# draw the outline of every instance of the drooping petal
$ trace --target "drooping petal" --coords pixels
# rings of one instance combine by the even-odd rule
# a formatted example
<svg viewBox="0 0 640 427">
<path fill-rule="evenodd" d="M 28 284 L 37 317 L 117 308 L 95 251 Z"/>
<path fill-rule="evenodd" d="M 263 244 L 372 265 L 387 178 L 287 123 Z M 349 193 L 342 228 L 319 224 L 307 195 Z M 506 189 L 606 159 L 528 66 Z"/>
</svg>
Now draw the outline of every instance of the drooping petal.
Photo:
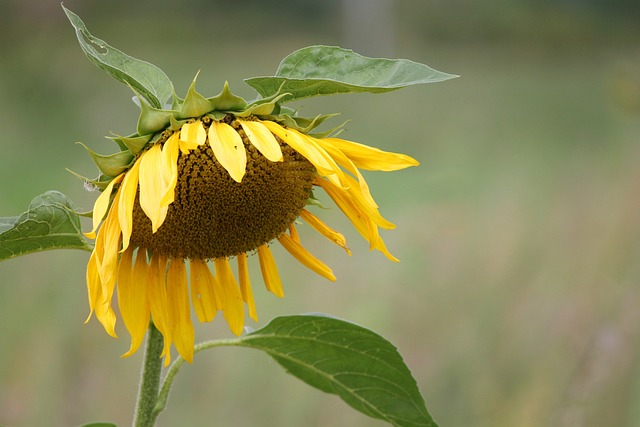
<svg viewBox="0 0 640 427">
<path fill-rule="evenodd" d="M 237 260 L 240 286 L 243 301 L 247 304 L 249 315 L 254 321 L 258 321 L 257 311 L 250 281 L 248 267 L 247 256 L 244 252 L 236 256 Z"/>
<path fill-rule="evenodd" d="M 227 258 L 218 258 L 213 260 L 220 284 L 225 296 L 224 316 L 232 332 L 236 335 L 241 335 L 244 324 L 244 313 L 242 296 L 232 272 L 229 262 Z"/>
<path fill-rule="evenodd" d="M 256 121 L 248 121 L 238 120 L 250 141 L 264 157 L 273 162 L 278 162 L 283 161 L 283 157 L 280 145 L 279 144 L 274 136 L 264 124 Z"/>
<path fill-rule="evenodd" d="M 162 183 L 163 185 L 160 203 L 160 207 L 166 207 L 173 203 L 175 196 L 175 187 L 177 182 L 178 174 L 177 161 L 178 161 L 180 141 L 177 132 L 174 132 L 162 146 L 161 155 L 161 167 L 159 172 L 162 173 L 163 179 Z"/>
<path fill-rule="evenodd" d="M 118 205 L 118 217 L 122 233 L 122 252 L 128 248 L 132 231 L 133 217 L 133 210 L 135 202 L 135 198 L 138 188 L 140 162 L 135 162 L 131 169 L 126 173 L 120 190 L 122 193 Z"/>
<path fill-rule="evenodd" d="M 418 166 L 419 162 L 407 155 L 385 151 L 358 143 L 338 138 L 326 138 L 324 141 L 331 143 L 351 159 L 358 168 L 368 170 L 391 171 L 400 170 L 412 166 Z"/>
<path fill-rule="evenodd" d="M 300 238 L 294 223 L 291 223 L 289 227 L 289 234 L 290 236 L 295 242 L 300 243 Z"/>
<path fill-rule="evenodd" d="M 261 270 L 267 289 L 278 297 L 282 298 L 284 295 L 282 284 L 280 279 L 275 261 L 271 252 L 267 245 L 263 245 L 258 248 L 259 261 Z"/>
<path fill-rule="evenodd" d="M 370 250 L 376 249 L 380 251 L 389 259 L 395 262 L 399 261 L 387 249 L 381 237 L 379 236 L 378 227 L 374 221 L 369 217 L 358 200 L 349 193 L 335 186 L 330 182 L 321 178 L 317 178 L 313 183 L 322 187 L 352 223 L 356 229 L 366 240 L 370 242 Z"/>
<path fill-rule="evenodd" d="M 94 205 L 92 216 L 92 229 L 90 232 L 84 233 L 87 238 L 94 239 L 96 238 L 96 231 L 100 223 L 104 218 L 109 206 L 111 196 L 114 186 L 124 178 L 125 174 L 124 172 L 112 180 L 98 197 Z"/>
<path fill-rule="evenodd" d="M 345 237 L 340 233 L 334 230 L 328 226 L 318 218 L 306 209 L 304 209 L 300 212 L 300 216 L 311 226 L 317 231 L 328 239 L 344 249 L 351 256 L 351 252 L 347 245 Z"/>
<path fill-rule="evenodd" d="M 131 344 L 130 349 L 121 357 L 127 357 L 133 354 L 137 351 L 144 339 L 147 330 L 149 326 L 150 316 L 150 310 L 147 292 L 147 278 L 149 270 L 146 260 L 146 254 L 144 250 L 139 250 L 135 261 L 135 265 L 132 268 L 133 248 L 129 248 L 122 254 L 120 262 L 118 277 L 118 302 L 122 318 L 126 328 L 131 336 Z"/>
<path fill-rule="evenodd" d="M 351 160 L 341 151 L 327 140 L 325 139 L 316 139 L 316 142 L 325 149 L 330 156 L 342 167 L 351 173 L 356 176 L 359 186 L 360 191 L 362 194 L 365 201 L 375 210 L 378 206 L 372 196 L 371 196 L 369 188 L 364 178 L 359 170 Z"/>
<path fill-rule="evenodd" d="M 171 357 L 170 352 L 170 348 L 172 340 L 172 324 L 168 307 L 169 303 L 167 295 L 166 281 L 168 258 L 155 252 L 151 258 L 147 285 L 149 298 L 151 316 L 155 326 L 160 331 L 164 338 L 164 344 L 163 351 L 161 356 L 165 356 L 165 361 L 164 365 L 168 366 Z"/>
<path fill-rule="evenodd" d="M 151 221 L 153 234 L 162 224 L 167 215 L 168 206 L 162 206 L 162 199 L 166 191 L 166 181 L 164 175 L 162 153 L 161 148 L 159 144 L 154 144 L 147 152 L 143 154 L 140 160 L 139 184 L 140 192 L 140 206 L 144 212 Z"/>
<path fill-rule="evenodd" d="M 98 303 L 102 298 L 102 287 L 98 271 L 99 267 L 97 259 L 99 258 L 95 249 L 94 249 L 88 262 L 86 274 L 86 281 L 88 296 L 90 312 L 85 322 L 85 324 L 89 321 Z"/>
<path fill-rule="evenodd" d="M 116 193 L 114 197 L 112 207 L 100 229 L 96 241 L 96 246 L 100 240 L 102 258 L 99 263 L 99 272 L 102 288 L 104 310 L 109 311 L 112 298 L 116 283 L 118 264 L 118 257 L 120 249 L 121 236 L 121 232 L 117 209 L 122 191 L 121 187 Z M 109 317 L 111 313 L 107 313 Z"/>
<path fill-rule="evenodd" d="M 277 238 L 281 244 L 291 255 L 308 268 L 320 275 L 334 282 L 336 279 L 332 271 L 328 266 L 308 252 L 303 246 L 285 234 L 284 234 Z"/>
<path fill-rule="evenodd" d="M 178 352 L 187 362 L 192 363 L 194 352 L 194 344 L 195 334 L 190 315 L 190 306 L 188 290 L 188 283 L 185 264 L 183 260 L 174 258 L 170 263 L 167 278 L 167 297 L 169 302 L 169 308 L 170 316 L 173 321 L 173 328 L 172 335 L 175 346 Z"/>
<path fill-rule="evenodd" d="M 333 181 L 336 185 L 341 186 L 341 177 L 343 173 L 327 153 L 311 139 L 293 129 L 286 129 L 277 123 L 269 121 L 263 121 L 259 123 L 263 123 L 273 134 L 277 136 L 312 163 L 320 175 L 324 176 Z"/>
<path fill-rule="evenodd" d="M 214 292 L 214 282 L 215 278 L 209 269 L 205 261 L 200 259 L 190 259 L 190 275 L 191 297 L 193 306 L 197 317 L 200 322 L 209 322 L 213 320 L 217 310 L 222 308 L 221 300 L 216 301 L 216 296 Z"/>
<path fill-rule="evenodd" d="M 246 151 L 242 139 L 233 127 L 225 123 L 213 121 L 209 129 L 209 143 L 216 158 L 219 162 L 236 182 L 241 182 L 246 170 Z"/>
</svg>

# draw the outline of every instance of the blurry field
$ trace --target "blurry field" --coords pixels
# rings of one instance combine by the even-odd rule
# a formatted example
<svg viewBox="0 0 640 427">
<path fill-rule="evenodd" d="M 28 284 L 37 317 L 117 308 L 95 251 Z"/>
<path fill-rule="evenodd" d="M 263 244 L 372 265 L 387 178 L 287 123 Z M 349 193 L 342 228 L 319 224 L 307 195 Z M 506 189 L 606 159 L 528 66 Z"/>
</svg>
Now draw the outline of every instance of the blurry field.
<svg viewBox="0 0 640 427">
<path fill-rule="evenodd" d="M 454 81 L 381 95 L 340 96 L 299 103 L 302 113 L 343 112 L 336 122 L 352 118 L 343 137 L 415 156 L 423 165 L 406 171 L 366 175 L 383 214 L 399 227 L 382 235 L 400 263 L 388 263 L 382 254 L 371 252 L 335 207 L 325 213 L 329 224 L 344 231 L 354 255 L 350 258 L 309 230 L 301 229 L 303 243 L 334 269 L 338 282 L 329 283 L 311 273 L 280 250 L 275 250 L 286 293 L 283 301 L 265 293 L 255 265 L 253 277 L 260 318 L 256 328 L 279 315 L 322 311 L 372 328 L 396 344 L 417 379 L 432 415 L 443 426 L 634 426 L 640 424 L 640 56 L 638 33 L 586 32 L 582 10 L 553 22 L 553 32 L 532 40 L 515 22 L 503 38 L 489 28 L 485 32 L 455 25 L 456 15 L 444 6 L 434 10 L 432 34 L 419 18 L 430 13 L 424 5 L 411 12 L 408 1 L 398 1 L 395 48 L 390 54 L 363 45 L 363 54 L 407 57 L 462 76 Z M 95 319 L 83 326 L 88 311 L 83 272 L 88 253 L 48 252 L 0 263 L 0 426 L 72 426 L 99 420 L 130 424 L 142 354 L 120 359 L 130 345 L 123 327 L 119 341 L 109 337 Z M 105 153 L 116 146 L 101 137 L 111 131 L 124 134 L 135 129 L 136 111 L 127 88 L 104 76 L 84 58 L 57 4 L 33 10 L 16 2 L 10 11 L 17 18 L 0 21 L 3 40 L 17 40 L 0 46 L 0 216 L 13 216 L 25 209 L 32 197 L 52 188 L 66 192 L 81 207 L 89 210 L 97 193 L 87 193 L 65 167 L 90 176 L 95 173 L 77 140 Z M 125 12 L 96 13 L 87 6 L 64 4 L 80 13 L 93 33 L 134 55 L 152 61 L 167 71 L 182 96 L 198 68 L 201 93 L 216 94 L 226 79 L 240 95 L 253 96 L 241 78 L 273 73 L 279 60 L 294 49 L 314 43 L 343 44 L 340 27 L 321 6 L 308 21 L 271 11 L 245 16 L 234 9 L 195 13 L 155 10 L 155 22 L 136 9 L 113 25 Z M 236 348 L 203 352 L 177 378 L 167 410 L 160 417 L 158 426 L 384 426 L 353 411 L 336 398 L 311 389 L 286 374 L 264 354 Z M 198 340 L 230 336 L 221 318 L 197 328 Z M 247 34 L 211 44 L 229 30 L 240 16 Z M 526 20 L 522 10 L 512 8 L 513 18 Z M 440 20 L 453 24 L 450 35 Z"/>
</svg>

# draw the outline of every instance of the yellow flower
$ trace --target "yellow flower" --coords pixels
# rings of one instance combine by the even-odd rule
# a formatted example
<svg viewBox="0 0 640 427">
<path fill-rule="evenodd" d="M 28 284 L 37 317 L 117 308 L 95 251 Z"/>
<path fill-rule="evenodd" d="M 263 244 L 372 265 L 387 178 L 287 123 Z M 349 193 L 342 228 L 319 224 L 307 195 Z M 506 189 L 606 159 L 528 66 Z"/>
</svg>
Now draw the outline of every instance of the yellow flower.
<svg viewBox="0 0 640 427">
<path fill-rule="evenodd" d="M 378 232 L 378 228 L 391 229 L 395 226 L 381 216 L 359 169 L 391 171 L 417 165 L 417 161 L 403 154 L 392 153 L 342 139 L 314 137 L 276 122 L 253 117 L 239 118 L 227 114 L 221 121 L 208 116 L 186 122 L 176 132 L 169 129 L 136 156 L 131 166 L 112 180 L 95 202 L 92 231 L 86 235 L 96 241 L 87 269 L 87 283 L 90 308 L 110 335 L 115 336 L 116 316 L 113 309 L 113 295 L 116 290 L 120 314 L 132 340 L 127 357 L 139 348 L 151 319 L 164 337 L 165 364 L 169 364 L 171 343 L 183 358 L 191 363 L 194 350 L 194 330 L 190 314 L 192 305 L 199 322 L 209 322 L 221 310 L 234 335 L 243 331 L 246 304 L 250 318 L 258 320 L 248 272 L 247 253 L 256 253 L 266 289 L 281 298 L 285 294 L 269 244 L 276 240 L 298 261 L 321 276 L 334 281 L 332 269 L 308 252 L 301 243 L 294 222 L 300 219 L 350 254 L 344 236 L 328 226 L 306 208 L 314 187 L 322 187 L 370 245 L 394 261 Z M 231 266 L 230 259 L 237 261 L 237 277 Z"/>
</svg>

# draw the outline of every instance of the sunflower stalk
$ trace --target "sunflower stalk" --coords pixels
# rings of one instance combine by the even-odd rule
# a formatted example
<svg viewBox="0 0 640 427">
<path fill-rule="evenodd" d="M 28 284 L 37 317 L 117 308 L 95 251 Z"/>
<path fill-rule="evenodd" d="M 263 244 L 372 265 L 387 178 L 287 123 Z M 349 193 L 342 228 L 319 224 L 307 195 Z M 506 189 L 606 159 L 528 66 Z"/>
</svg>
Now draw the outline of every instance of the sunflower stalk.
<svg viewBox="0 0 640 427">
<path fill-rule="evenodd" d="M 153 322 L 150 322 L 141 375 L 141 380 L 137 400 L 133 423 L 133 427 L 150 427 L 155 424 L 155 420 L 159 412 L 154 411 L 158 400 L 160 385 L 160 378 L 162 370 L 162 359 L 160 358 L 163 347 L 163 336 L 154 325 Z"/>
</svg>

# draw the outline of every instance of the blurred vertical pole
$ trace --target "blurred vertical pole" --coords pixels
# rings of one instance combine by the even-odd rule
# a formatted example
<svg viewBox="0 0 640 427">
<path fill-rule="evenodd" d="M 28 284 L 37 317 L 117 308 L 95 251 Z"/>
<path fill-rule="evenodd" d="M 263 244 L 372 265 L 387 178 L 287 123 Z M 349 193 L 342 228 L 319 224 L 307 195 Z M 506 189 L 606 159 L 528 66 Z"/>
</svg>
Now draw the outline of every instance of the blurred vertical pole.
<svg viewBox="0 0 640 427">
<path fill-rule="evenodd" d="M 395 50 L 395 29 L 394 0 L 342 0 L 343 42 L 343 47 L 352 49 L 357 52 L 369 56 L 394 56 Z"/>
</svg>

